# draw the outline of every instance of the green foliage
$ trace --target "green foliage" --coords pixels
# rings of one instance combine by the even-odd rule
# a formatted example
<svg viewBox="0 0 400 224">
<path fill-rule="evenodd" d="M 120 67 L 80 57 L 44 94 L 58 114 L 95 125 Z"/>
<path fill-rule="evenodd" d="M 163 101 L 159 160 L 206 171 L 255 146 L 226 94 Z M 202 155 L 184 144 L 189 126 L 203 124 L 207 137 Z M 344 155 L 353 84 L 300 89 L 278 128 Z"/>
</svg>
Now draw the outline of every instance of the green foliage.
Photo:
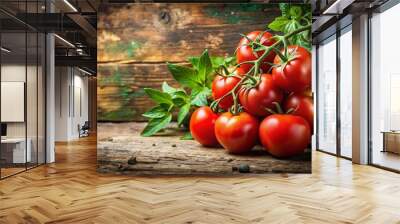
<svg viewBox="0 0 400 224">
<path fill-rule="evenodd" d="M 194 138 L 192 136 L 190 132 L 185 133 L 180 139 L 183 140 L 193 140 Z"/>
<path fill-rule="evenodd" d="M 165 82 L 162 84 L 161 91 L 159 90 L 148 88 L 144 89 L 146 94 L 159 105 L 157 105 L 142 115 L 150 120 L 142 132 L 142 136 L 151 136 L 165 128 L 171 121 L 173 112 L 178 111 L 177 121 L 179 126 L 182 126 L 189 118 L 192 111 L 197 107 L 205 106 L 209 104 L 209 100 L 211 96 L 211 84 L 217 69 L 219 69 L 221 65 L 227 66 L 232 65 L 235 61 L 235 57 L 222 58 L 224 57 L 211 57 L 206 49 L 200 56 L 187 58 L 192 66 L 190 67 L 167 63 L 167 66 L 171 74 L 174 78 L 183 88 L 176 88 L 172 87 Z M 190 137 L 185 135 L 184 139 L 190 139 Z"/>
<path fill-rule="evenodd" d="M 277 32 L 281 32 L 285 34 L 292 32 L 303 27 L 312 24 L 312 17 L 311 8 L 309 4 L 303 4 L 299 5 L 287 3 L 280 3 L 279 7 L 282 13 L 282 15 L 278 17 L 272 22 L 267 27 L 272 30 Z M 289 40 L 289 44 L 299 45 L 304 47 L 309 50 L 311 50 L 311 30 L 307 30 L 293 36 Z"/>
</svg>

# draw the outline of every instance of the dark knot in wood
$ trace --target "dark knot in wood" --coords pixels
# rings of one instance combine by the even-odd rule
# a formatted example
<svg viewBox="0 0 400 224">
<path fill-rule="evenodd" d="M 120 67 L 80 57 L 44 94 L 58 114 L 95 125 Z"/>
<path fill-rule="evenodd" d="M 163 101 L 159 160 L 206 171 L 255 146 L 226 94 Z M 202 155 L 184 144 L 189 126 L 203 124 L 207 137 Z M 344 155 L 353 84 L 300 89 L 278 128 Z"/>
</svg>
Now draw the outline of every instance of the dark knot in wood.
<svg viewBox="0 0 400 224">
<path fill-rule="evenodd" d="M 133 165 L 137 163 L 136 157 L 132 157 L 128 160 L 128 164 L 130 165 Z"/>
<path fill-rule="evenodd" d="M 160 21 L 165 24 L 168 24 L 170 22 L 171 18 L 168 12 L 166 11 L 161 11 L 159 15 Z"/>
</svg>

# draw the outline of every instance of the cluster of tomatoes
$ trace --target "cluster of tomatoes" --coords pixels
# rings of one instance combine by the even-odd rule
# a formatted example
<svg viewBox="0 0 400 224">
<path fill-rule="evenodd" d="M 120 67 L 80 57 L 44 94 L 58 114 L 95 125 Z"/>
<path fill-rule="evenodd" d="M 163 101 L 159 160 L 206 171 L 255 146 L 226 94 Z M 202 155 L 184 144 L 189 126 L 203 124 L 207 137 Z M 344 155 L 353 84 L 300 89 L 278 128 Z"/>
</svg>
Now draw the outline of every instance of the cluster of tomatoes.
<svg viewBox="0 0 400 224">
<path fill-rule="evenodd" d="M 229 75 L 216 75 L 212 85 L 212 96 L 218 103 L 219 110 L 208 107 L 198 108 L 192 115 L 190 121 L 190 131 L 195 140 L 205 146 L 211 147 L 222 146 L 230 153 L 240 154 L 248 152 L 256 145 L 261 143 L 268 152 L 274 156 L 281 158 L 301 154 L 310 145 L 313 123 L 313 102 L 309 90 L 311 86 L 311 56 L 309 51 L 300 46 L 285 46 L 281 49 L 268 51 L 255 49 L 254 42 L 267 47 L 275 47 L 276 40 L 269 32 L 254 31 L 241 39 L 236 52 L 238 65 L 233 73 Z M 255 63 L 245 63 L 256 61 L 261 73 L 254 72 Z M 220 109 L 227 112 L 219 113 Z"/>
</svg>

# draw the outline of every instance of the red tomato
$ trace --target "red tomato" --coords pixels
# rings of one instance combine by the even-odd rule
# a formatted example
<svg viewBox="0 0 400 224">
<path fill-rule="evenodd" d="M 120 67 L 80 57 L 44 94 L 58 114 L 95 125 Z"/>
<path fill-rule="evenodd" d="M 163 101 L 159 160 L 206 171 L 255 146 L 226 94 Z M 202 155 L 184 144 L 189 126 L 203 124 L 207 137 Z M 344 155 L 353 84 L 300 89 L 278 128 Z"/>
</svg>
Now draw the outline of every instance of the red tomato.
<svg viewBox="0 0 400 224">
<path fill-rule="evenodd" d="M 260 43 L 265 46 L 270 46 L 276 42 L 272 39 L 273 35 L 268 32 L 258 31 L 254 31 L 248 34 L 247 33 L 247 38 L 243 37 L 239 42 L 236 54 L 237 58 L 237 62 L 240 63 L 248 61 L 254 61 L 264 53 L 264 51 L 253 52 L 252 46 L 246 45 L 250 42 L 248 39 L 252 40 L 256 40 L 261 34 Z M 271 67 L 268 63 L 272 63 L 275 57 L 276 53 L 272 50 L 263 60 L 260 66 L 264 73 L 268 73 Z M 247 64 L 247 63 L 240 66 L 244 73 L 246 73 L 252 68 L 253 64 Z"/>
<path fill-rule="evenodd" d="M 194 139 L 204 146 L 218 146 L 219 144 L 216 138 L 215 133 L 215 122 L 218 118 L 218 114 L 214 113 L 209 107 L 204 106 L 199 108 L 194 111 L 190 119 L 190 131 Z"/>
<path fill-rule="evenodd" d="M 239 93 L 239 99 L 241 104 L 246 111 L 247 112 L 255 116 L 264 117 L 271 114 L 265 109 L 268 108 L 274 110 L 275 106 L 273 102 L 281 103 L 283 99 L 283 93 L 274 83 L 270 74 L 262 74 L 260 82 L 257 86 L 248 89 L 243 87 L 242 87 Z"/>
<path fill-rule="evenodd" d="M 289 96 L 286 100 L 284 106 L 284 108 L 287 112 L 290 108 L 294 110 L 292 114 L 300 116 L 307 120 L 310 126 L 311 130 L 313 129 L 313 120 L 314 114 L 313 101 L 312 97 L 301 94 L 298 94 L 294 93 Z"/>
<path fill-rule="evenodd" d="M 288 92 L 301 92 L 305 90 L 311 86 L 311 55 L 309 51 L 302 47 L 293 45 L 295 46 L 288 46 L 288 61 L 284 63 L 278 55 L 274 58 L 274 64 L 279 66 L 272 68 L 272 74 L 274 82 L 280 87 L 284 90 Z M 282 49 L 282 53 L 284 52 Z"/>
<path fill-rule="evenodd" d="M 240 80 L 241 79 L 234 76 L 222 77 L 224 76 L 217 75 L 214 79 L 212 85 L 212 97 L 216 100 L 222 97 L 232 90 L 237 84 Z M 233 98 L 231 94 L 220 101 L 219 106 L 221 108 L 225 110 L 228 110 L 233 104 Z"/>
<path fill-rule="evenodd" d="M 221 145 L 230 153 L 235 153 L 235 154 L 248 152 L 255 146 L 258 140 L 258 132 L 259 122 L 257 118 L 245 112 L 242 112 L 234 116 L 231 112 L 226 112 L 221 115 L 215 122 L 215 133 L 218 140 Z"/>
<path fill-rule="evenodd" d="M 260 125 L 259 132 L 259 136 L 262 144 L 271 155 L 278 157 L 288 157 L 296 155 L 303 153 L 311 141 L 311 133 L 309 125 L 307 121 L 303 118 L 299 116 L 294 115 L 282 114 L 275 114 L 265 118 Z"/>
</svg>

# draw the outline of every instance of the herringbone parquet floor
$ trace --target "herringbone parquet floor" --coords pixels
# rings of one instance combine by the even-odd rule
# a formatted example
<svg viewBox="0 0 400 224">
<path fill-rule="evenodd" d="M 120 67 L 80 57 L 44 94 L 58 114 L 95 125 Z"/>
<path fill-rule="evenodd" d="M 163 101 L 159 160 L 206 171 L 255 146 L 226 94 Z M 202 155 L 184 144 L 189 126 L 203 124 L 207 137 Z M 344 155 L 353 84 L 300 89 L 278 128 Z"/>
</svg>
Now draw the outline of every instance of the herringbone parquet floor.
<svg viewBox="0 0 400 224">
<path fill-rule="evenodd" d="M 96 174 L 96 151 L 94 138 L 88 138 L 81 141 L 57 145 L 57 163 L 40 167 L 22 174 L 0 181 L 0 223 L 126 223 L 166 223 L 170 224 L 189 223 L 292 223 L 368 223 L 375 224 L 400 223 L 400 175 L 371 167 L 354 165 L 348 161 L 318 152 L 313 154 L 313 175 L 271 175 L 246 177 L 232 177 L 226 178 L 208 177 L 131 177 Z"/>
</svg>

